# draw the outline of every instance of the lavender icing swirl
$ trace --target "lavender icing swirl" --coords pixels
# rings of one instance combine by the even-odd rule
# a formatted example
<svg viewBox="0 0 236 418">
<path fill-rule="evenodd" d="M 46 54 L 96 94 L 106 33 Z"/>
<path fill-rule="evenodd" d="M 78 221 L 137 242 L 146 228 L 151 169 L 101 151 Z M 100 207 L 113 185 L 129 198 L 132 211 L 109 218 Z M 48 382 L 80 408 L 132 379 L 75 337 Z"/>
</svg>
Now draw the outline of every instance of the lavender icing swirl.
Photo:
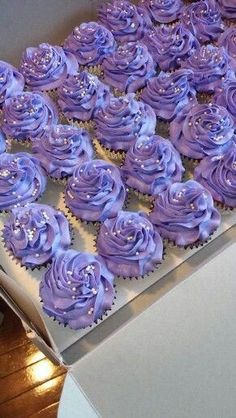
<svg viewBox="0 0 236 418">
<path fill-rule="evenodd" d="M 95 22 L 86 22 L 75 28 L 65 41 L 64 46 L 65 50 L 69 51 L 75 55 L 79 64 L 81 65 L 94 66 L 99 64 L 103 61 L 104 57 L 110 55 L 114 51 L 116 47 L 116 43 L 114 38 L 112 34 L 108 29 L 101 25 Z"/>
<path fill-rule="evenodd" d="M 154 135 L 150 137 L 140 137 L 130 148 L 127 153 L 123 167 L 121 168 L 123 177 L 127 186 L 131 187 L 145 194 L 156 196 L 161 192 L 166 189 L 169 184 L 181 180 L 184 170 L 179 153 L 172 145 L 169 140 L 163 139 L 162 137 Z"/>
<path fill-rule="evenodd" d="M 134 277 L 142 276 L 153 270 L 156 266 L 162 262 L 163 252 L 163 244 L 159 234 L 148 219 L 147 215 L 141 212 L 130 212 L 120 211 L 116 217 L 111 219 L 107 219 L 101 226 L 97 241 L 98 252 L 106 262 L 108 269 L 116 275 L 127 277 Z"/>
<path fill-rule="evenodd" d="M 180 15 L 181 9 L 183 4 L 181 0 L 141 0 L 139 3 L 139 7 L 145 18 L 147 14 L 153 23 L 169 23 L 177 20 Z"/>
<path fill-rule="evenodd" d="M 0 155 L 0 211 L 11 209 L 15 207 L 23 206 L 38 199 L 44 191 L 46 186 L 46 179 L 44 171 L 38 159 L 27 153 L 22 152 L 20 153 L 12 154 L 4 153 Z"/>
<path fill-rule="evenodd" d="M 231 27 L 227 29 L 221 35 L 218 40 L 218 46 L 223 47 L 224 47 L 227 52 L 231 58 L 232 58 L 230 62 L 233 69 L 236 71 L 236 27 Z"/>
<path fill-rule="evenodd" d="M 43 43 L 36 47 L 28 47 L 24 52 L 21 59 L 20 70 L 24 77 L 25 77 L 26 85 L 33 90 L 45 91 L 46 90 L 51 90 L 59 87 L 63 80 L 70 74 L 75 74 L 78 69 L 78 64 L 74 56 L 69 52 L 64 51 L 62 47 L 58 46 L 53 46 L 47 43 Z"/>
<path fill-rule="evenodd" d="M 1 107 L 6 99 L 14 94 L 18 93 L 22 91 L 23 91 L 25 82 L 24 81 L 24 77 L 20 74 L 16 68 L 6 62 L 2 61 L 0 61 L 0 107 Z"/>
<path fill-rule="evenodd" d="M 53 256 L 59 251 L 66 251 L 71 243 L 69 227 L 69 223 L 63 213 L 47 205 L 41 204 L 30 204 L 26 207 L 13 209 L 7 222 L 5 223 L 3 231 L 3 237 L 6 247 L 13 253 L 15 257 L 21 259 L 21 264 L 28 267 L 33 267 L 41 265 L 50 261 Z"/>
<path fill-rule="evenodd" d="M 222 87 L 215 90 L 214 99 L 215 103 L 226 108 L 232 117 L 234 121 L 235 124 L 236 122 L 236 79 L 232 79 L 232 80 L 229 79 L 222 83 Z"/>
<path fill-rule="evenodd" d="M 61 323 L 66 324 L 73 329 L 80 329 L 92 325 L 93 322 L 101 318 L 104 313 L 111 308 L 115 294 L 113 284 L 114 277 L 112 273 L 108 271 L 102 258 L 92 254 L 80 253 L 72 249 L 58 254 L 53 260 L 52 264 L 44 275 L 40 285 L 40 296 L 43 302 L 43 309 L 47 315 L 54 317 Z"/>
<path fill-rule="evenodd" d="M 113 150 L 122 150 L 127 151 L 132 143 L 141 135 L 151 135 L 155 133 L 156 119 L 155 113 L 149 105 L 134 99 L 134 94 L 130 94 L 117 98 L 112 98 L 107 106 L 101 109 L 97 112 L 95 120 L 96 128 L 96 135 L 103 146 Z"/>
<path fill-rule="evenodd" d="M 75 76 L 70 76 L 66 79 L 58 90 L 58 103 L 62 111 L 66 117 L 78 119 L 82 121 L 87 121 L 93 118 L 97 110 L 105 105 L 109 101 L 110 95 L 110 90 L 108 86 L 103 83 L 95 76 L 84 71 Z"/>
<path fill-rule="evenodd" d="M 125 188 L 120 175 L 119 169 L 114 165 L 102 160 L 93 160 L 84 163 L 76 167 L 72 176 L 68 181 L 65 191 L 65 203 L 76 217 L 88 221 L 96 222 L 97 221 L 103 222 L 107 217 L 114 217 L 123 206 L 126 196 Z"/>
<path fill-rule="evenodd" d="M 33 140 L 34 138 L 42 136 L 47 128 L 58 122 L 58 116 L 56 107 L 52 100 L 47 96 L 39 92 L 23 92 L 6 99 L 3 108 L 3 121 L 2 128 L 6 135 L 18 140 L 25 140 L 29 138 Z"/>
<path fill-rule="evenodd" d="M 231 19 L 235 19 L 236 17 L 236 7 L 235 0 L 218 0 L 218 4 L 220 8 L 221 12 L 222 15 L 227 18 Z"/>
<path fill-rule="evenodd" d="M 49 175 L 55 178 L 63 178 L 73 174 L 75 166 L 91 159 L 93 155 L 93 150 L 90 137 L 87 131 L 84 129 L 77 128 L 69 125 L 54 125 L 51 129 L 47 131 L 43 137 L 34 141 L 32 148 L 33 152 L 40 161 L 42 165 Z"/>
<path fill-rule="evenodd" d="M 192 76 L 192 72 L 189 70 L 184 70 L 180 69 L 172 73 L 160 72 L 158 76 L 148 80 L 147 86 L 143 90 L 141 97 L 143 101 L 151 106 L 157 116 L 167 121 L 173 120 L 185 106 L 189 104 L 192 105 L 196 103 L 196 92 L 193 87 L 190 86 L 189 80 Z"/>
<path fill-rule="evenodd" d="M 153 59 L 146 46 L 139 42 L 130 42 L 125 44 L 120 45 L 116 51 L 110 56 L 104 59 L 102 66 L 104 73 L 104 78 L 105 82 L 113 87 L 118 89 L 123 92 L 135 92 L 145 86 L 148 79 L 154 76 L 156 64 L 154 63 Z"/>
<path fill-rule="evenodd" d="M 217 155 L 221 154 L 231 147 L 234 135 L 234 121 L 226 109 L 215 104 L 198 104 L 191 108 L 187 107 L 182 110 L 170 125 L 170 137 L 173 144 L 180 153 L 191 158 L 200 159 L 207 155 Z"/>
<path fill-rule="evenodd" d="M 166 190 L 162 192 L 156 200 L 153 211 L 150 215 L 150 219 L 157 228 L 162 237 L 174 242 L 178 246 L 187 246 L 194 243 L 206 241 L 212 233 L 216 230 L 220 223 L 220 214 L 214 206 L 212 196 L 204 187 L 194 180 L 190 180 L 183 183 L 173 183 Z"/>
</svg>

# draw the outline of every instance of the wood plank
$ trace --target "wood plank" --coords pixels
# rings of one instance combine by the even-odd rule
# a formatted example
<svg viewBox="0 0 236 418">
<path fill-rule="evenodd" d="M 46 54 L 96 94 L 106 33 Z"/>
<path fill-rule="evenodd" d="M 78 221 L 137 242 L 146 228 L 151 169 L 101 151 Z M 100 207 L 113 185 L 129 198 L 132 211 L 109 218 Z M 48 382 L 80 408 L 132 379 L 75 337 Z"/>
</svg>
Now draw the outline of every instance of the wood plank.
<svg viewBox="0 0 236 418">
<path fill-rule="evenodd" d="M 30 416 L 29 418 L 55 418 L 57 417 L 57 413 L 59 405 L 59 402 L 57 402 L 45 408 Z"/>
<path fill-rule="evenodd" d="M 0 309 L 4 316 L 3 322 L 0 328 L 0 355 L 6 353 L 11 350 L 17 347 L 21 346 L 25 344 L 29 341 L 23 328 L 20 320 L 15 314 L 9 306 L 2 300 L 0 300 Z"/>
</svg>

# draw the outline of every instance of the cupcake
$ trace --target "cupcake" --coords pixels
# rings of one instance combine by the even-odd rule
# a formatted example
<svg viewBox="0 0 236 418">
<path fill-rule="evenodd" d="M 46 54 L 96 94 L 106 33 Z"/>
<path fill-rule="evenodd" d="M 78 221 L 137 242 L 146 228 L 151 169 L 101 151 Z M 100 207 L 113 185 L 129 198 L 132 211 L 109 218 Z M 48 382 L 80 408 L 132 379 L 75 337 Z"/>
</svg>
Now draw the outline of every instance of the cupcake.
<svg viewBox="0 0 236 418">
<path fill-rule="evenodd" d="M 76 166 L 91 159 L 93 155 L 93 149 L 91 143 L 90 137 L 86 130 L 70 126 L 71 125 L 55 125 L 47 131 L 43 137 L 34 141 L 32 150 L 35 155 L 40 161 L 45 170 L 51 178 L 58 180 L 66 178 L 72 174 Z"/>
<path fill-rule="evenodd" d="M 46 179 L 44 171 L 38 159 L 27 153 L 22 152 L 13 154 L 4 153 L 0 155 L 0 211 L 7 211 L 13 208 L 27 205 L 29 203 L 36 201 L 44 192 L 46 185 Z"/>
<path fill-rule="evenodd" d="M 232 79 L 232 80 L 229 79 L 222 83 L 222 87 L 215 90 L 214 98 L 214 102 L 221 106 L 225 107 L 233 118 L 235 125 L 236 123 L 236 79 Z"/>
<path fill-rule="evenodd" d="M 200 183 L 207 189 L 208 189 L 212 196 L 215 201 L 225 207 L 236 208 L 236 143 L 234 143 L 225 154 L 212 157 L 212 156 L 205 157 L 196 168 L 194 172 L 194 178 Z"/>
<path fill-rule="evenodd" d="M 197 38 L 201 42 L 213 41 L 217 40 L 219 36 L 224 30 L 224 26 L 221 19 L 221 15 L 219 7 L 215 0 L 201 0 L 190 4 L 184 8 L 181 16 L 181 20 L 182 24 L 186 26 Z"/>
<path fill-rule="evenodd" d="M 106 218 L 114 217 L 123 206 L 125 201 L 126 195 L 125 187 L 121 179 L 120 172 L 116 166 L 103 160 L 91 160 L 93 161 L 88 161 L 76 167 L 71 178 L 68 180 L 65 191 L 65 203 L 74 216 L 84 221 L 95 222 L 103 222 Z"/>
<path fill-rule="evenodd" d="M 166 140 L 159 136 L 155 135 L 148 137 L 140 137 L 130 148 L 127 153 L 123 167 L 121 168 L 122 172 L 122 176 L 126 184 L 126 185 L 143 194 L 149 195 L 154 197 L 167 188 L 169 184 L 177 181 L 181 181 L 184 170 L 179 153 L 172 145 L 169 140 Z"/>
<path fill-rule="evenodd" d="M 221 35 L 218 40 L 218 46 L 223 47 L 224 47 L 227 52 L 232 59 L 230 62 L 233 69 L 236 71 L 236 27 L 232 27 L 227 29 Z"/>
<path fill-rule="evenodd" d="M 129 42 L 119 46 L 115 52 L 112 55 L 105 58 L 102 64 L 102 68 L 104 73 L 104 82 L 121 92 L 135 92 L 145 86 L 147 82 L 147 80 L 155 75 L 155 68 L 156 66 L 151 55 L 148 51 L 147 46 L 140 42 Z"/>
<path fill-rule="evenodd" d="M 234 121 L 228 112 L 224 107 L 213 104 L 198 104 L 191 108 L 188 107 L 184 108 L 170 124 L 170 137 L 173 144 L 181 154 L 192 159 L 201 159 L 207 155 L 219 155 L 223 153 L 232 146 L 234 135 Z"/>
<path fill-rule="evenodd" d="M 96 136 L 103 147 L 111 151 L 111 155 L 121 152 L 127 151 L 139 136 L 145 135 L 149 136 L 155 134 L 156 118 L 155 113 L 149 105 L 135 99 L 133 94 L 129 94 L 118 98 L 112 98 L 107 106 L 98 111 L 95 118 L 95 128 Z"/>
<path fill-rule="evenodd" d="M 218 0 L 218 5 L 219 5 L 222 16 L 229 19 L 236 19 L 236 7 L 235 0 Z"/>
<path fill-rule="evenodd" d="M 0 127 L 0 154 L 5 153 L 3 152 L 9 151 L 10 147 L 10 143 L 6 138 L 5 134 L 2 131 Z"/>
<path fill-rule="evenodd" d="M 153 210 L 150 215 L 151 222 L 155 225 L 163 238 L 174 243 L 175 245 L 180 247 L 197 246 L 207 241 L 212 234 L 216 231 L 220 223 L 220 214 L 214 206 L 212 197 L 208 190 L 200 184 L 192 179 L 184 183 L 173 183 L 164 191 L 158 197 L 155 202 Z"/>
<path fill-rule="evenodd" d="M 13 209 L 8 220 L 5 223 L 3 231 L 3 238 L 5 246 L 14 257 L 20 261 L 21 265 L 32 268 L 47 264 L 58 251 L 66 251 L 70 245 L 71 241 L 70 236 L 69 224 L 63 213 L 47 205 L 32 203 L 25 207 Z"/>
<path fill-rule="evenodd" d="M 156 229 L 149 220 L 147 215 L 141 212 L 133 212 L 119 211 L 116 217 L 106 220 L 102 225 L 97 240 L 97 246 L 98 252 L 104 259 L 108 268 L 114 275 L 131 278 L 136 277 L 143 276 L 153 271 L 156 266 L 162 262 L 163 256 L 163 244 L 159 234 Z"/>
<path fill-rule="evenodd" d="M 79 27 L 75 27 L 71 34 L 67 38 L 64 43 L 64 49 L 74 54 L 80 66 L 87 67 L 91 71 L 99 75 L 101 71 L 100 69 L 100 65 L 105 57 L 110 55 L 114 51 L 116 47 L 116 43 L 112 33 L 107 28 L 102 25 L 95 22 L 85 22 L 87 23 L 82 23 Z"/>
<path fill-rule="evenodd" d="M 153 78 L 148 81 L 147 86 L 143 90 L 141 96 L 141 100 L 151 106 L 157 116 L 166 121 L 170 121 L 174 119 L 185 106 L 189 104 L 192 105 L 196 103 L 196 92 L 193 87 L 190 86 L 189 80 L 192 76 L 192 72 L 188 70 L 184 70 L 180 69 L 172 73 L 168 73 L 161 71 L 158 76 Z"/>
<path fill-rule="evenodd" d="M 20 74 L 16 68 L 9 64 L 3 61 L 0 61 L 0 108 L 1 108 L 7 98 L 17 93 L 19 93 L 23 91 L 24 87 L 24 77 Z"/>
<path fill-rule="evenodd" d="M 42 136 L 47 128 L 57 123 L 58 119 L 57 111 L 55 105 L 49 97 L 39 92 L 24 92 L 7 98 L 3 106 L 3 118 L 2 129 L 7 136 L 17 141 L 22 142 L 29 140 L 33 140 Z"/>
<path fill-rule="evenodd" d="M 56 255 L 53 260 L 52 264 L 45 273 L 41 281 L 39 293 L 42 300 L 44 312 L 61 323 L 68 326 L 73 329 L 80 329 L 90 326 L 104 315 L 107 310 L 111 310 L 115 294 L 113 283 L 114 277 L 112 273 L 108 271 L 102 257 L 93 254 L 83 253 L 71 249 Z"/>
<path fill-rule="evenodd" d="M 130 2 L 126 0 L 113 0 L 112 2 L 108 3 L 103 2 L 100 6 L 98 12 L 98 17 L 99 23 L 101 23 L 112 32 L 116 41 L 120 43 L 133 41 L 135 42 L 143 38 L 144 33 L 146 24 L 143 18 L 140 14 L 136 6 Z"/>
<path fill-rule="evenodd" d="M 179 67 L 182 61 L 189 57 L 196 49 L 198 45 L 198 42 L 194 35 L 186 28 L 180 24 L 171 26 L 165 25 L 158 26 L 160 27 L 155 27 L 151 30 L 146 32 L 145 36 L 143 40 L 156 63 L 157 63 L 161 70 L 166 71 L 175 69 Z"/>
<path fill-rule="evenodd" d="M 180 15 L 182 6 L 183 5 L 182 0 L 141 0 L 139 4 L 140 11 L 144 14 L 144 17 L 148 16 L 153 23 L 170 23 L 178 19 Z"/>
</svg>

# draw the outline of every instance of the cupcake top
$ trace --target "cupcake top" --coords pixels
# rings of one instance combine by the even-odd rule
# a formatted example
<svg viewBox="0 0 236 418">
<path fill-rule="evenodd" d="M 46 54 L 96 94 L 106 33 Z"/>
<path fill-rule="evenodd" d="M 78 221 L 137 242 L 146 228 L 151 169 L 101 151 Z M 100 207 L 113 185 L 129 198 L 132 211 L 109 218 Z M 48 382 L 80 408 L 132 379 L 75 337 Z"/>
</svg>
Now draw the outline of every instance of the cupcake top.
<svg viewBox="0 0 236 418">
<path fill-rule="evenodd" d="M 109 3 L 102 2 L 99 8 L 98 13 L 98 20 L 107 28 L 113 33 L 115 39 L 119 42 L 127 42 L 140 40 L 144 36 L 145 24 L 143 18 L 138 11 L 136 6 L 130 2 L 126 0 L 114 0 Z"/>
<path fill-rule="evenodd" d="M 126 155 L 125 161 L 122 170 L 122 175 L 127 185 L 128 186 L 142 193 L 154 196 L 156 196 L 161 192 L 166 189 L 169 184 L 181 180 L 184 170 L 179 153 L 172 145 L 169 141 L 157 135 L 154 135 L 150 137 L 141 137 L 131 146 Z"/>
<path fill-rule="evenodd" d="M 231 19 L 235 19 L 236 17 L 236 7 L 235 0 L 218 0 L 218 4 L 220 8 L 221 12 L 222 15 L 227 18 Z"/>
<path fill-rule="evenodd" d="M 236 79 L 228 79 L 230 80 L 226 80 L 222 83 L 222 87 L 215 90 L 214 99 L 215 103 L 226 108 L 232 117 L 234 121 L 235 124 L 236 122 Z"/>
<path fill-rule="evenodd" d="M 47 43 L 43 43 L 36 47 L 28 47 L 24 52 L 21 59 L 20 68 L 21 73 L 24 75 L 27 86 L 34 90 L 41 90 L 39 91 L 51 90 L 57 88 L 67 76 L 67 75 L 76 73 L 78 69 L 78 65 L 76 59 L 71 53 L 64 51 L 62 47 L 58 46 L 53 46 Z"/>
<path fill-rule="evenodd" d="M 189 104 L 193 105 L 196 101 L 196 92 L 193 87 L 190 86 L 189 80 L 192 76 L 192 72 L 189 70 L 183 70 L 181 69 L 171 73 L 160 72 L 158 76 L 148 80 L 147 87 L 144 88 L 140 98 L 152 107 L 157 116 L 167 121 L 170 121 L 177 116 L 183 107 Z"/>
<path fill-rule="evenodd" d="M 5 153 L 0 155 L 0 211 L 3 211 L 11 209 L 15 207 L 23 206 L 38 199 L 44 191 L 46 186 L 46 179 L 43 168 L 42 168 L 39 160 L 27 153 L 21 152 L 20 153 L 12 154 Z"/>
<path fill-rule="evenodd" d="M 224 107 L 213 104 L 198 104 L 191 108 L 186 107 L 179 113 L 170 126 L 170 137 L 176 149 L 185 156 L 196 159 L 200 159 L 207 155 L 217 155 L 221 154 L 231 147 L 234 135 L 234 121 L 228 112 Z"/>
<path fill-rule="evenodd" d="M 44 275 L 40 285 L 40 296 L 43 302 L 43 309 L 48 315 L 53 317 L 63 324 L 67 324 L 71 329 L 80 329 L 92 325 L 96 320 L 101 318 L 105 311 L 110 310 L 112 305 L 115 294 L 113 284 L 114 277 L 112 273 L 108 271 L 102 258 L 93 254 L 83 253 L 71 249 L 57 255 L 53 260 L 52 264 Z"/>
<path fill-rule="evenodd" d="M 224 47 L 227 52 L 232 59 L 230 62 L 233 69 L 236 70 L 236 27 L 231 27 L 227 29 L 221 35 L 218 40 L 218 44 L 220 47 Z"/>
<path fill-rule="evenodd" d="M 10 144 L 8 142 L 5 135 L 0 128 L 0 154 L 4 153 L 8 149 Z"/>
<path fill-rule="evenodd" d="M 152 224 L 148 219 L 147 215 L 141 212 L 136 212 L 120 211 L 116 217 L 111 219 L 107 219 L 101 226 L 97 241 L 97 246 L 98 252 L 104 259 L 107 265 L 108 269 L 116 275 L 127 277 L 135 277 L 142 276 L 153 270 L 156 266 L 162 262 L 163 254 L 163 244 L 159 234 Z"/>
<path fill-rule="evenodd" d="M 122 150 L 127 151 L 132 143 L 141 135 L 151 135 L 155 133 L 156 119 L 155 113 L 151 107 L 141 101 L 135 100 L 133 93 L 119 98 L 112 97 L 108 105 L 97 112 L 95 120 L 96 126 L 96 136 L 104 146 L 112 150 Z"/>
<path fill-rule="evenodd" d="M 101 82 L 95 75 L 92 75 L 85 71 L 84 71 L 74 76 L 70 76 L 66 79 L 58 90 L 58 103 L 62 111 L 66 117 L 78 119 L 82 121 L 86 121 L 92 119 L 95 113 L 99 108 L 104 106 L 108 101 L 110 96 L 109 87 Z"/>
<path fill-rule="evenodd" d="M 32 203 L 25 207 L 13 209 L 8 220 L 4 225 L 3 236 L 6 248 L 12 252 L 15 257 L 21 259 L 21 264 L 28 267 L 35 267 L 49 262 L 56 253 L 61 250 L 66 251 L 71 243 L 69 227 L 69 223 L 63 213 L 47 205 L 42 204 Z"/>
<path fill-rule="evenodd" d="M 151 220 L 156 226 L 162 237 L 174 242 L 178 246 L 187 246 L 192 244 L 206 241 L 212 233 L 216 230 L 220 223 L 220 215 L 214 206 L 212 196 L 204 187 L 194 180 L 190 180 L 183 183 L 173 183 L 164 191 L 158 197 L 155 202 L 153 211 L 150 215 Z"/>
<path fill-rule="evenodd" d="M 221 15 L 219 7 L 215 0 L 203 0 L 194 2 L 185 7 L 181 16 L 181 22 L 197 37 L 200 42 L 212 41 L 217 40 L 219 35 L 223 32 L 224 26 L 221 19 Z"/>
<path fill-rule="evenodd" d="M 2 61 L 0 61 L 0 107 L 1 107 L 6 99 L 11 96 L 19 92 L 23 91 L 24 87 L 24 78 L 16 68 L 6 62 Z"/>
<path fill-rule="evenodd" d="M 143 42 L 147 45 L 149 51 L 158 65 L 162 70 L 167 71 L 170 69 L 174 69 L 179 67 L 182 61 L 192 54 L 198 46 L 198 42 L 194 35 L 186 28 L 180 24 L 171 26 L 167 25 L 162 25 L 158 27 L 155 27 L 151 30 L 146 32 Z"/>
<path fill-rule="evenodd" d="M 198 181 L 205 187 L 209 190 L 214 200 L 221 203 L 226 206 L 234 208 L 236 207 L 236 143 L 234 143 L 227 152 L 223 155 L 216 156 L 212 157 L 205 157 L 196 168 L 194 172 L 194 178 Z"/>
<path fill-rule="evenodd" d="M 2 128 L 6 135 L 18 140 L 34 139 L 34 138 L 43 136 L 46 128 L 58 122 L 58 116 L 56 107 L 52 100 L 47 96 L 39 92 L 23 92 L 6 99 L 3 108 L 3 121 Z"/>
<path fill-rule="evenodd" d="M 90 137 L 86 130 L 67 125 L 54 125 L 51 129 L 47 131 L 43 137 L 34 141 L 32 149 L 33 151 L 39 159 L 42 165 L 49 175 L 55 178 L 63 178 L 72 175 L 75 166 L 91 159 L 93 155 L 93 150 Z"/>
<path fill-rule="evenodd" d="M 104 59 L 102 66 L 104 73 L 104 78 L 105 82 L 113 87 L 118 89 L 123 92 L 135 92 L 145 86 L 148 79 L 155 75 L 155 65 L 152 57 L 147 48 L 143 43 L 137 42 L 128 42 L 128 43 L 120 45 L 112 55 Z"/>
<path fill-rule="evenodd" d="M 141 0 L 139 4 L 140 9 L 144 13 L 144 17 L 147 14 L 154 23 L 169 23 L 175 21 L 180 15 L 182 4 L 183 6 L 182 0 Z"/>
<path fill-rule="evenodd" d="M 71 178 L 68 180 L 65 192 L 65 203 L 76 217 L 88 221 L 96 222 L 97 221 L 103 222 L 107 218 L 116 216 L 117 212 L 122 208 L 126 197 L 126 191 L 120 175 L 119 169 L 114 165 L 102 160 L 91 160 L 93 161 L 88 161 L 76 167 Z"/>
<path fill-rule="evenodd" d="M 115 40 L 111 32 L 105 27 L 95 22 L 86 22 L 75 28 L 65 41 L 64 46 L 65 50 L 69 51 L 75 55 L 77 60 L 80 65 L 89 66 L 94 66 L 99 64 L 103 61 L 104 57 L 110 55 L 114 50 L 116 46 Z"/>
</svg>

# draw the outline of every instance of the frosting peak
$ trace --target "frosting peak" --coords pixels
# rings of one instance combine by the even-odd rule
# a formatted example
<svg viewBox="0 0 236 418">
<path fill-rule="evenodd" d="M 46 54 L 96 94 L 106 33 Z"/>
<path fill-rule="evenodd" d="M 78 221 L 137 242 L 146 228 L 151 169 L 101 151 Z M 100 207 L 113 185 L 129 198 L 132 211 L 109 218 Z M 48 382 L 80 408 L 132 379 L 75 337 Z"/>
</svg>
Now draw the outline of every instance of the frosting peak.
<svg viewBox="0 0 236 418">
<path fill-rule="evenodd" d="M 2 61 L 0 61 L 0 107 L 1 107 L 6 99 L 11 96 L 22 91 L 23 91 L 25 82 L 24 83 L 24 78 L 16 68 L 6 62 Z"/>
</svg>

